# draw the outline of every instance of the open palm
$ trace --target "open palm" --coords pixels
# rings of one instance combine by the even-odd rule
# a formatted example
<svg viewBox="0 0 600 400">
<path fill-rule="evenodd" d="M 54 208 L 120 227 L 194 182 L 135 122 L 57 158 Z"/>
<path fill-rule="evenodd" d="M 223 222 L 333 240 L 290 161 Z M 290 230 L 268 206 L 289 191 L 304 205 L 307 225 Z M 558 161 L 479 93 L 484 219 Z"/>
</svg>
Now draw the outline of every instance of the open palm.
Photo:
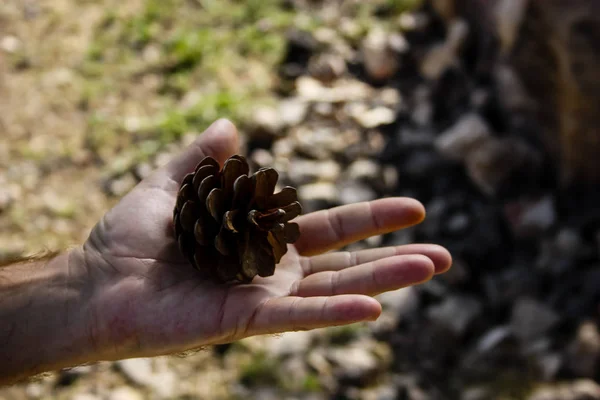
<svg viewBox="0 0 600 400">
<path fill-rule="evenodd" d="M 238 151 L 238 138 L 234 125 L 222 119 L 211 126 L 195 143 L 169 164 L 142 182 L 102 219 L 92 232 L 85 246 L 89 279 L 95 293 L 91 313 L 91 338 L 105 358 L 148 356 L 178 352 L 211 344 L 231 342 L 252 335 L 310 329 L 376 319 L 382 310 L 380 304 L 370 296 L 425 281 L 450 268 L 451 258 L 446 249 L 433 245 L 413 245 L 373 249 L 356 252 L 325 253 L 355 241 L 419 223 L 424 217 L 423 206 L 413 199 L 391 198 L 341 207 L 302 216 L 294 220 L 300 225 L 301 237 L 289 250 L 277 267 L 275 275 L 268 278 L 256 277 L 250 285 L 219 285 L 203 280 L 179 252 L 172 233 L 172 212 L 181 180 L 204 156 L 211 156 L 221 162 Z"/>
</svg>

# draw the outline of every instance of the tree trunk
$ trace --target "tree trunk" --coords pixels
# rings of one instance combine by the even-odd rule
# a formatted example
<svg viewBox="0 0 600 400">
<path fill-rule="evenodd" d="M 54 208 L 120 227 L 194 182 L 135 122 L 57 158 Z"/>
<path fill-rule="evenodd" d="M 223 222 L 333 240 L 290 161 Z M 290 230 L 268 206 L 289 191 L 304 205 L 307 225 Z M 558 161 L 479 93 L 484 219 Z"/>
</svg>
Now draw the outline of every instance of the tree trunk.
<svg viewBox="0 0 600 400">
<path fill-rule="evenodd" d="M 480 46 L 489 46 L 490 40 L 496 43 L 497 57 L 505 60 L 513 67 L 528 94 L 534 100 L 534 116 L 542 128 L 543 142 L 559 164 L 562 182 L 566 184 L 600 184 L 600 0 L 455 0 L 458 13 L 470 21 L 481 41 Z"/>
</svg>

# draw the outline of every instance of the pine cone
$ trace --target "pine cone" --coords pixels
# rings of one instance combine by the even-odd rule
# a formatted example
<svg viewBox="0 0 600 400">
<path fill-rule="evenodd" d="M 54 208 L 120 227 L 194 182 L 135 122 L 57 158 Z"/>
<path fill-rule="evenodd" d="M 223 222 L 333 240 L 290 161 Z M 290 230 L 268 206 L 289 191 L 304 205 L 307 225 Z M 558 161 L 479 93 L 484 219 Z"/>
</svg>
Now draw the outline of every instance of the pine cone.
<svg viewBox="0 0 600 400">
<path fill-rule="evenodd" d="M 296 189 L 287 186 L 274 195 L 278 174 L 273 168 L 262 168 L 250 177 L 248 163 L 244 157 L 235 154 L 225 162 L 222 171 L 216 159 L 207 157 L 199 163 L 194 173 L 188 174 L 184 179 L 178 194 L 174 214 L 175 235 L 182 252 L 196 268 L 206 276 L 220 283 L 249 283 L 256 275 L 266 277 L 274 274 L 276 266 L 287 251 L 287 244 L 296 242 L 300 234 L 298 223 L 288 222 L 300 214 L 303 209 L 297 199 Z"/>
</svg>

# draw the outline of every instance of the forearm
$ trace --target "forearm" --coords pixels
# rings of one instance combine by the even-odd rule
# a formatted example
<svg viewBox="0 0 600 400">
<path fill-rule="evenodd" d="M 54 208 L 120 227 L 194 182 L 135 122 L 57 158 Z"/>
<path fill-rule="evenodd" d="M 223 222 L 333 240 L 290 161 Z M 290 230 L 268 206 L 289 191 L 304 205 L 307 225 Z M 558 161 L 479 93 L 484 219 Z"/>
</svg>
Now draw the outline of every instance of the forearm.
<svg viewBox="0 0 600 400">
<path fill-rule="evenodd" d="M 49 260 L 23 263 L 0 268 L 0 386 L 43 372 L 62 368 L 90 361 L 91 347 L 88 333 L 89 319 L 88 301 L 82 272 L 85 270 L 83 252 L 77 249 L 59 255 Z"/>
</svg>

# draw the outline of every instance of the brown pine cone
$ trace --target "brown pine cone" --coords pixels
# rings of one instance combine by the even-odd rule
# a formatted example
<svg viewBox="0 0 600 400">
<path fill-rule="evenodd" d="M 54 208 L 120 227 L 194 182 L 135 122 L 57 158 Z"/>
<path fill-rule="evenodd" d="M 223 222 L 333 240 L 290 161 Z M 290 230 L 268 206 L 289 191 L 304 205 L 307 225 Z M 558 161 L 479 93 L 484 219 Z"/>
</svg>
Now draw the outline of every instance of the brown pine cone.
<svg viewBox="0 0 600 400">
<path fill-rule="evenodd" d="M 211 279 L 223 283 L 249 283 L 256 275 L 266 277 L 274 274 L 276 266 L 287 251 L 287 244 L 295 242 L 300 237 L 299 225 L 289 221 L 301 214 L 302 208 L 297 199 L 296 189 L 287 186 L 274 195 L 278 174 L 273 168 L 264 168 L 249 176 L 249 167 L 245 158 L 235 154 L 225 162 L 222 171 L 216 159 L 207 157 L 199 163 L 194 173 L 188 174 L 184 179 L 178 194 L 174 214 L 175 235 L 182 252 L 198 270 Z"/>
</svg>

